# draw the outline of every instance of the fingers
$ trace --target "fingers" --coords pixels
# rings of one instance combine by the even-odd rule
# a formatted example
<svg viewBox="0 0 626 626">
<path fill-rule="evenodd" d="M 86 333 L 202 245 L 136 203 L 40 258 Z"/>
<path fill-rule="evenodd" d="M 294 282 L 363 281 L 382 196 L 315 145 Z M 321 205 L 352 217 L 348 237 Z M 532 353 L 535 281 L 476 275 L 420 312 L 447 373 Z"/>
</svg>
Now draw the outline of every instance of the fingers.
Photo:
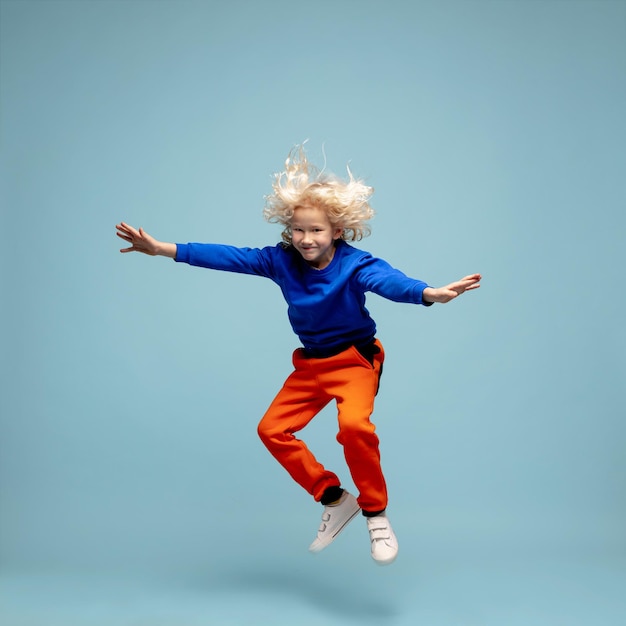
<svg viewBox="0 0 626 626">
<path fill-rule="evenodd" d="M 122 233 L 118 231 L 116 234 L 117 236 L 126 241 L 132 242 L 132 238 L 124 233 Z"/>
<path fill-rule="evenodd" d="M 139 237 L 140 233 L 134 228 L 123 222 L 119 223 L 121 224 L 116 225 L 117 231 L 118 229 L 118 234 L 122 233 L 130 237 Z"/>
<path fill-rule="evenodd" d="M 144 238 L 142 229 L 140 227 L 139 231 L 123 222 L 119 223 L 121 224 L 116 225 L 117 230 L 116 235 L 122 239 L 130 243 L 136 244 Z"/>
<path fill-rule="evenodd" d="M 476 274 L 468 275 L 456 283 L 453 284 L 458 288 L 464 291 L 475 289 L 480 287 L 480 280 L 482 280 L 482 276 L 478 273 Z"/>
<path fill-rule="evenodd" d="M 458 283 L 463 284 L 469 284 L 478 283 L 482 278 L 483 277 L 479 274 L 473 274 L 465 277 L 458 281 Z"/>
<path fill-rule="evenodd" d="M 127 253 L 136 251 L 140 251 L 136 244 L 141 240 L 141 233 L 134 228 L 123 222 L 116 225 L 116 235 L 128 243 L 133 244 L 129 247 L 120 249 L 120 253 Z"/>
</svg>

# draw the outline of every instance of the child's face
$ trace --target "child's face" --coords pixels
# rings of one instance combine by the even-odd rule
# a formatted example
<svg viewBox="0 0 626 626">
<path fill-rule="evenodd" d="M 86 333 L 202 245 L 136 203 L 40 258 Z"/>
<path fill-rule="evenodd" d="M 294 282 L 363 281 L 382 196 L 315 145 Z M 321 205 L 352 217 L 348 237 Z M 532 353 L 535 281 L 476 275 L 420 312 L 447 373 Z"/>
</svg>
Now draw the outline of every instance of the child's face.
<svg viewBox="0 0 626 626">
<path fill-rule="evenodd" d="M 317 269 L 322 269 L 330 263 L 334 255 L 335 248 L 334 243 L 342 234 L 342 228 L 333 227 L 325 211 L 317 207 L 309 206 L 303 206 L 295 209 L 290 223 L 293 245 L 302 256 L 306 262 Z"/>
</svg>

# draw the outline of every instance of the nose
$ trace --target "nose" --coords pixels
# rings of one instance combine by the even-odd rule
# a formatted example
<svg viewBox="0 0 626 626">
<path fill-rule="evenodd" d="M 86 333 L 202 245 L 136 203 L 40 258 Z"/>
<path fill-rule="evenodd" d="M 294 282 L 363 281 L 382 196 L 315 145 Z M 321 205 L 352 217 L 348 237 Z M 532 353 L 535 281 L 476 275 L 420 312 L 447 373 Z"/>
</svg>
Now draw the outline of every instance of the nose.
<svg viewBox="0 0 626 626">
<path fill-rule="evenodd" d="M 302 243 L 306 245 L 306 244 L 310 244 L 312 241 L 311 234 L 308 232 L 304 232 L 303 234 Z"/>
</svg>

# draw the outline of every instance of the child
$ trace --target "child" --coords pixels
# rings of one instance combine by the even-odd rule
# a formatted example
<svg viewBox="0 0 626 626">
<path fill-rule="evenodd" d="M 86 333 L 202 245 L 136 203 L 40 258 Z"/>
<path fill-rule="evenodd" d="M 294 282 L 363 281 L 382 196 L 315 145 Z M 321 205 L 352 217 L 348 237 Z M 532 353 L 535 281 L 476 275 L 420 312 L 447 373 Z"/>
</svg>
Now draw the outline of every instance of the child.
<svg viewBox="0 0 626 626">
<path fill-rule="evenodd" d="M 479 287 L 481 275 L 473 274 L 439 289 L 408 277 L 385 262 L 348 244 L 370 234 L 367 222 L 374 214 L 368 202 L 373 190 L 350 173 L 347 181 L 320 171 L 308 162 L 302 146 L 291 151 L 283 171 L 274 176 L 273 193 L 266 197 L 265 219 L 283 225 L 282 243 L 261 249 L 239 248 L 216 244 L 179 244 L 159 242 L 142 230 L 120 222 L 116 234 L 132 245 L 121 250 L 168 257 L 194 266 L 263 276 L 277 282 L 288 304 L 288 317 L 303 346 L 292 353 L 294 369 L 259 423 L 258 434 L 270 452 L 303 488 L 325 507 L 317 535 L 309 549 L 316 553 L 329 545 L 359 511 L 365 516 L 370 538 L 371 555 L 378 564 L 389 564 L 397 557 L 398 543 L 386 514 L 387 490 L 380 463 L 379 441 L 370 418 L 384 361 L 384 348 L 375 335 L 376 327 L 365 306 L 365 293 L 370 291 L 393 301 L 419 304 L 446 303 L 461 294 Z M 355 497 L 342 488 L 338 476 L 322 466 L 296 434 L 333 399 L 338 407 L 339 440 L 359 497 Z"/>
</svg>

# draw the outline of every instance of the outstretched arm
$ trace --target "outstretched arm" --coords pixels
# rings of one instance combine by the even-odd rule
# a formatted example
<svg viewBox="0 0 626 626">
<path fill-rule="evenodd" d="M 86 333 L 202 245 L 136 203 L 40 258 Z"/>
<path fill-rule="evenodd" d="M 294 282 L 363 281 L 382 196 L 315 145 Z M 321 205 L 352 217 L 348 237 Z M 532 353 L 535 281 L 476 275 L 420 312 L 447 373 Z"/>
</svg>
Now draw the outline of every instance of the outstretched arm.
<svg viewBox="0 0 626 626">
<path fill-rule="evenodd" d="M 176 258 L 176 244 L 163 242 L 158 241 L 148 234 L 142 228 L 136 229 L 126 223 L 122 222 L 116 225 L 117 232 L 117 236 L 131 244 L 131 246 L 119 250 L 123 253 L 134 252 L 140 252 L 152 256 L 163 256 L 171 258 Z"/>
<path fill-rule="evenodd" d="M 446 303 L 467 291 L 479 288 L 482 276 L 479 274 L 473 274 L 463 278 L 458 281 L 449 284 L 443 287 L 437 288 L 427 287 L 423 292 L 423 298 L 426 302 L 439 303 Z"/>
</svg>

